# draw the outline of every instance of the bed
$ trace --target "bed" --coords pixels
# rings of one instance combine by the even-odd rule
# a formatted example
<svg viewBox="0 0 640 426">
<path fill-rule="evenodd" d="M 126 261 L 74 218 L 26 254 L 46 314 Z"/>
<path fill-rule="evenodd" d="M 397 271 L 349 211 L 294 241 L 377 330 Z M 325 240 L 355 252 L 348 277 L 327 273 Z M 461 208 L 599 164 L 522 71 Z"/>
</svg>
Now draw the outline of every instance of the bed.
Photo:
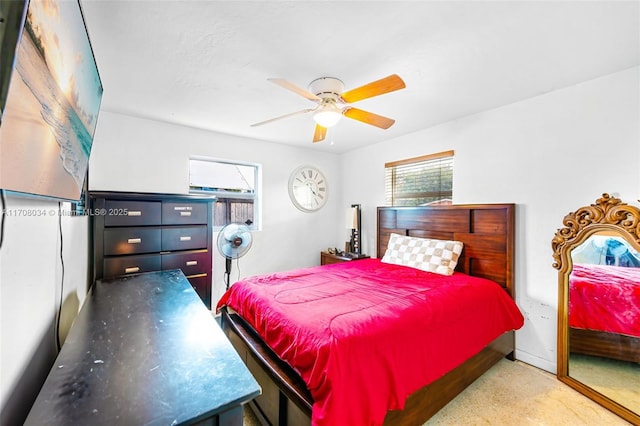
<svg viewBox="0 0 640 426">
<path fill-rule="evenodd" d="M 343 424 L 422 424 L 504 356 L 513 356 L 515 330 L 523 324 L 523 318 L 512 299 L 514 287 L 513 278 L 515 205 L 511 204 L 490 205 L 456 205 L 407 208 L 382 206 L 377 209 L 377 258 L 249 278 L 233 285 L 217 306 L 222 311 L 222 324 L 232 343 L 263 388 L 263 393 L 255 402 L 255 411 L 265 423 L 282 425 L 335 424 L 337 418 Z M 381 261 L 391 239 L 404 237 L 459 241 L 465 244 L 453 275 L 436 274 Z M 412 303 L 432 298 L 435 293 L 447 294 L 447 300 L 416 308 Z M 331 336 L 323 337 L 299 326 L 301 316 L 311 329 L 330 326 Z M 390 293 L 400 306 L 391 306 L 389 299 L 381 299 L 376 290 Z M 332 310 L 340 306 L 339 300 L 351 302 L 352 308 L 346 312 Z M 425 312 L 441 321 L 430 326 L 423 317 Z M 261 311 L 258 307 L 268 299 L 278 302 Z M 458 320 L 482 309 L 487 309 L 474 319 Z M 472 332 L 464 329 L 473 323 L 485 324 Z M 329 299 L 331 309 L 320 307 L 320 299 Z M 392 316 L 380 320 L 380 311 L 390 312 Z M 297 344 L 306 341 L 312 342 L 311 350 Z M 283 305 L 296 306 L 293 312 L 284 310 Z M 364 295 L 364 299 L 353 299 L 355 292 Z M 385 375 L 391 378 L 388 385 L 383 385 Z M 355 323 L 345 322 L 347 317 L 355 317 Z M 297 287 L 309 287 L 301 294 Z"/>
<path fill-rule="evenodd" d="M 640 269 L 636 267 L 628 267 L 609 265 L 575 263 L 569 277 L 569 344 L 570 352 L 640 363 L 640 291 Z"/>
</svg>

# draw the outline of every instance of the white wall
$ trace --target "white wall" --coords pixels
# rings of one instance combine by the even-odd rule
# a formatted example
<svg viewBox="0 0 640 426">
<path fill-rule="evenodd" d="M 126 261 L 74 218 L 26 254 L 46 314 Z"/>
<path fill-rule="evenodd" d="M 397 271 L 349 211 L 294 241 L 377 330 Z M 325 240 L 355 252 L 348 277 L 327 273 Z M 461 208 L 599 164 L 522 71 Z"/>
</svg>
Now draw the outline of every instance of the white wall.
<svg viewBox="0 0 640 426">
<path fill-rule="evenodd" d="M 319 251 L 335 244 L 337 214 L 344 211 L 340 203 L 340 169 L 337 154 L 237 137 L 112 113 L 102 112 L 100 118 L 90 164 L 89 190 L 108 190 L 171 193 L 188 193 L 188 158 L 193 155 L 262 164 L 262 230 L 254 233 L 253 245 L 248 253 L 239 259 L 240 275 L 234 260 L 231 282 L 240 277 L 319 264 Z M 304 164 L 316 165 L 325 173 L 330 191 L 327 203 L 319 212 L 304 213 L 294 207 L 289 198 L 287 186 L 290 174 L 297 167 Z M 214 278 L 213 305 L 223 293 L 224 258 L 216 251 L 214 255 Z"/>
<path fill-rule="evenodd" d="M 63 341 L 87 291 L 88 256 L 87 252 L 88 234 L 86 217 L 59 216 L 57 201 L 19 197 L 7 195 L 3 246 L 0 252 L 0 402 L 2 424 L 19 424 L 23 420 L 49 371 L 56 355 L 56 338 L 54 329 L 57 309 L 62 297 L 63 305 L 60 328 Z M 62 268 L 59 218 L 61 218 L 64 271 L 64 283 L 62 279 Z M 63 211 L 68 211 L 68 205 L 63 204 Z"/>
<path fill-rule="evenodd" d="M 363 247 L 365 252 L 375 254 L 375 207 L 384 203 L 384 163 L 446 150 L 454 149 L 454 204 L 516 202 L 516 294 L 517 302 L 526 317 L 526 324 L 517 334 L 516 355 L 519 359 L 553 372 L 556 367 L 557 272 L 552 267 L 551 240 L 566 214 L 581 206 L 591 204 L 605 192 L 617 195 L 630 205 L 640 198 L 640 146 L 639 67 L 631 69 L 461 119 L 345 154 L 341 158 L 345 186 L 343 202 L 360 202 L 363 206 Z"/>
</svg>

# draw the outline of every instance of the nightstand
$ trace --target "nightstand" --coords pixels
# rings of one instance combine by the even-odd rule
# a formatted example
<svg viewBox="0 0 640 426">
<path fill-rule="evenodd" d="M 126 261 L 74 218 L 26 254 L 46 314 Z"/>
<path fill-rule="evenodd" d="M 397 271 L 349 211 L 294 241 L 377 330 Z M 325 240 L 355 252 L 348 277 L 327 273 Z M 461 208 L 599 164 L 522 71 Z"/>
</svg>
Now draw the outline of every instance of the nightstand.
<svg viewBox="0 0 640 426">
<path fill-rule="evenodd" d="M 346 262 L 370 258 L 370 256 L 363 254 L 356 256 L 343 255 L 331 254 L 326 251 L 322 251 L 320 258 L 321 265 L 325 265 L 337 263 Z"/>
</svg>

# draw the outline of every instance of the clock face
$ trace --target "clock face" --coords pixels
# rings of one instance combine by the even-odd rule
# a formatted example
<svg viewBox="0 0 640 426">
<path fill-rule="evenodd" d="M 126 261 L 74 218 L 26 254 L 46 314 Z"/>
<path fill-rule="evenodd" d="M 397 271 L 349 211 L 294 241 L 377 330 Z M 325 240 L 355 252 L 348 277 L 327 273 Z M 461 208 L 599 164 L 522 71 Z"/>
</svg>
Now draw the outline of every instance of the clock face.
<svg viewBox="0 0 640 426">
<path fill-rule="evenodd" d="M 301 166 L 292 173 L 289 179 L 289 194 L 294 205 L 299 209 L 305 212 L 311 212 L 320 209 L 325 203 L 327 199 L 327 182 L 324 176 L 316 167 L 310 166 Z"/>
</svg>

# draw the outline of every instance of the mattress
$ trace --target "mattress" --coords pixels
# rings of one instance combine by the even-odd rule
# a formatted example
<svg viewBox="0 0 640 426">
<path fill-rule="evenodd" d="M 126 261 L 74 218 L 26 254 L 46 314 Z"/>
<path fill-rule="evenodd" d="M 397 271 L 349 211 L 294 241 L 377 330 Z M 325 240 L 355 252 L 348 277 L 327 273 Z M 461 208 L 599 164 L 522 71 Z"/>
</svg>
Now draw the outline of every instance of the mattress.
<svg viewBox="0 0 640 426">
<path fill-rule="evenodd" d="M 574 264 L 569 279 L 569 326 L 576 328 L 622 334 L 640 338 L 640 268 L 635 268 L 604 265 L 588 265 Z"/>
</svg>

